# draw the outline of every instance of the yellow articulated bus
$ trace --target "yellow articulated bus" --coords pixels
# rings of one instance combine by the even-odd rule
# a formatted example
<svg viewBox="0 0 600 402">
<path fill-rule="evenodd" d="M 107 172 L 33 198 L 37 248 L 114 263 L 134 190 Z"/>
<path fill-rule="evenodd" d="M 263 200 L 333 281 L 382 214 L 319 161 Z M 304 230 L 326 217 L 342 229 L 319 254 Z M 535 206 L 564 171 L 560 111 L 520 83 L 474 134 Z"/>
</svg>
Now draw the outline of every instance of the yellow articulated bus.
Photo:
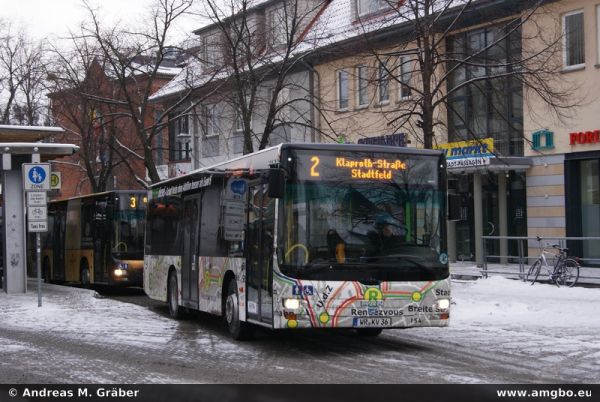
<svg viewBox="0 0 600 402">
<path fill-rule="evenodd" d="M 145 214 L 147 201 L 147 192 L 142 190 L 121 190 L 99 193 L 51 202 L 49 204 L 49 229 L 44 242 L 42 261 L 42 272 L 46 281 L 72 283 L 87 286 L 94 284 L 134 286 L 142 286 L 143 276 L 143 257 Z"/>
</svg>

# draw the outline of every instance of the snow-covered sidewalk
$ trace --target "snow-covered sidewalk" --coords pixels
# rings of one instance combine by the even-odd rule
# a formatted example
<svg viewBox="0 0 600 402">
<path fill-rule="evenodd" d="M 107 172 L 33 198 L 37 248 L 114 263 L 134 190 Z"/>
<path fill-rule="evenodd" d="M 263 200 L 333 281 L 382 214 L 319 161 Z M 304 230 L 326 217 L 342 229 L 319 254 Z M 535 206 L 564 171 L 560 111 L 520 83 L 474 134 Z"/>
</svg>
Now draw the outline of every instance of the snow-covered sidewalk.
<svg viewBox="0 0 600 402">
<path fill-rule="evenodd" d="M 71 333 L 74 337 L 83 338 L 90 336 L 107 342 L 124 343 L 149 346 L 159 346 L 166 342 L 163 334 L 168 333 L 176 326 L 176 322 L 153 312 L 146 308 L 101 297 L 98 293 L 92 290 L 66 286 L 43 284 L 42 293 L 42 307 L 38 307 L 36 282 L 30 280 L 27 294 L 7 294 L 0 291 L 0 339 L 4 328 L 45 332 L 60 331 Z"/>
<path fill-rule="evenodd" d="M 500 328 L 519 326 L 550 330 L 557 327 L 576 328 L 582 333 L 595 334 L 600 333 L 600 320 L 597 315 L 600 308 L 600 288 L 569 288 L 563 287 L 559 288 L 554 285 L 537 283 L 533 285 L 517 280 L 508 279 L 498 276 L 493 276 L 487 279 L 480 279 L 476 281 L 454 281 L 452 287 L 453 303 L 451 317 L 451 326 L 459 326 L 472 324 Z"/>
</svg>

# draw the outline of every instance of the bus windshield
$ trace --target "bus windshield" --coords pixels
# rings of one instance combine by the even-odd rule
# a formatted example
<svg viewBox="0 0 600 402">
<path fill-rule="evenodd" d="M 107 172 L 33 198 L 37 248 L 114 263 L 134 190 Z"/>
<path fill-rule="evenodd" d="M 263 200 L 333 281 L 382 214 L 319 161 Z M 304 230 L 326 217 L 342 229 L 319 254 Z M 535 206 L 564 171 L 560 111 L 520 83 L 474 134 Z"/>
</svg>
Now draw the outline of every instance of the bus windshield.
<svg viewBox="0 0 600 402">
<path fill-rule="evenodd" d="M 288 158 L 291 179 L 287 184 L 285 197 L 281 203 L 278 242 L 278 261 L 283 273 L 294 277 L 327 280 L 369 280 L 373 281 L 394 280 L 434 280 L 448 277 L 444 219 L 445 198 L 440 183 L 439 157 L 431 156 L 357 152 L 342 154 L 331 152 L 318 154 L 297 150 Z"/>
<path fill-rule="evenodd" d="M 117 207 L 114 214 L 113 221 L 113 234 L 111 242 L 113 254 L 117 259 L 143 259 L 144 245 L 144 224 L 147 199 L 145 195 L 137 194 L 122 195 L 118 198 Z"/>
</svg>

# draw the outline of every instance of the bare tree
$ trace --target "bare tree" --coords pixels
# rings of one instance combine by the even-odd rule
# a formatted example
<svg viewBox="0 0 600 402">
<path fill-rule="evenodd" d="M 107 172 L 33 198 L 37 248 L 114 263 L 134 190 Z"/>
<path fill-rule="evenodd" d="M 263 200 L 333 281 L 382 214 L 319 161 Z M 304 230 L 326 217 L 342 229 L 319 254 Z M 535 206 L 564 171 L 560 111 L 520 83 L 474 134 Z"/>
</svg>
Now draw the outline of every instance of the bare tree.
<svg viewBox="0 0 600 402">
<path fill-rule="evenodd" d="M 35 125 L 40 123 L 45 110 L 45 101 L 44 97 L 45 85 L 45 73 L 44 69 L 45 57 L 45 50 L 41 42 L 32 40 L 24 29 L 20 28 L 16 29 L 11 24 L 0 21 L 0 93 L 3 99 L 3 103 L 0 118 L 1 124 L 8 124 Z"/>
<path fill-rule="evenodd" d="M 15 102 L 19 88 L 22 79 L 20 75 L 19 68 L 20 54 L 25 45 L 24 31 L 16 32 L 10 23 L 1 24 L 2 32 L 0 35 L 0 79 L 1 89 L 4 95 L 5 100 L 0 117 L 2 124 L 9 124 L 11 115 L 11 111 Z"/>
<path fill-rule="evenodd" d="M 186 13 L 193 0 L 157 0 L 145 25 L 146 29 L 129 29 L 118 25 L 106 28 L 101 23 L 96 10 L 86 3 L 90 21 L 82 29 L 84 39 L 94 45 L 105 64 L 104 67 L 114 89 L 110 96 L 99 96 L 93 93 L 86 93 L 87 98 L 111 107 L 110 115 L 104 115 L 112 120 L 120 121 L 126 131 L 133 133 L 136 140 L 134 144 L 125 142 L 123 135 L 117 135 L 114 142 L 115 152 L 135 176 L 140 184 L 146 185 L 146 180 L 135 167 L 137 163 L 141 163 L 147 172 L 150 182 L 156 182 L 160 180 L 156 167 L 154 146 L 155 138 L 166 124 L 170 109 L 160 111 L 150 101 L 151 95 L 172 77 L 172 70 L 165 69 L 165 58 L 173 48 L 168 45 L 169 35 L 176 20 Z M 182 97 L 176 106 L 185 101 L 187 95 Z"/>
<path fill-rule="evenodd" d="M 113 96 L 114 84 L 106 74 L 106 65 L 100 56 L 101 52 L 86 40 L 72 38 L 70 51 L 60 48 L 53 48 L 53 58 L 48 70 L 48 75 L 52 113 L 56 121 L 65 129 L 66 133 L 60 141 L 77 143 L 80 147 L 79 153 L 73 157 L 69 165 L 86 174 L 92 192 L 105 191 L 115 168 L 123 162 L 115 153 L 115 143 L 119 134 L 120 124 L 114 113 L 115 107 L 92 98 L 89 94 L 94 94 L 94 97 Z"/>
<path fill-rule="evenodd" d="M 23 116 L 22 124 L 31 125 L 38 125 L 42 117 L 46 110 L 46 103 L 45 98 L 47 87 L 46 77 L 47 77 L 46 67 L 47 59 L 47 52 L 41 43 L 25 43 L 25 45 L 20 53 L 20 58 L 17 70 L 20 81 L 19 87 L 21 99 L 19 99 Z"/>
<path fill-rule="evenodd" d="M 550 111 L 560 118 L 567 116 L 582 100 L 574 97 L 573 89 L 553 84 L 562 66 L 556 59 L 560 49 L 560 30 L 551 30 L 537 23 L 537 17 L 544 12 L 543 6 L 551 2 L 540 0 L 492 2 L 469 0 L 409 0 L 403 1 L 371 0 L 380 2 L 387 11 L 385 19 L 358 18 L 363 28 L 363 39 L 367 50 L 377 61 L 377 67 L 369 79 L 379 87 L 393 81 L 406 95 L 394 110 L 381 112 L 391 130 L 408 132 L 426 148 L 433 148 L 436 133 L 448 128 L 448 124 L 452 125 L 454 135 L 463 139 L 479 138 L 478 133 L 485 132 L 494 136 L 494 128 L 501 132 L 522 133 L 522 119 L 511 120 L 511 107 L 522 109 L 524 93 L 533 94 L 547 104 Z M 474 102 L 473 97 L 485 97 L 486 107 L 502 124 L 502 128 L 483 126 L 476 118 L 468 102 Z M 471 34 L 465 32 L 465 27 L 483 23 Z M 513 140 L 510 133 L 501 138 L 500 142 Z M 521 142 L 522 135 L 515 134 L 514 142 Z"/>
<path fill-rule="evenodd" d="M 266 8 L 266 12 L 253 6 L 257 2 L 250 0 L 232 0 L 226 1 L 206 0 L 197 14 L 210 23 L 196 32 L 201 39 L 201 51 L 197 55 L 205 73 L 216 72 L 212 80 L 222 82 L 222 91 L 206 101 L 224 104 L 233 112 L 231 118 L 243 138 L 243 153 L 249 153 L 268 146 L 273 133 L 278 133 L 285 139 L 293 125 L 315 130 L 314 119 L 306 109 L 315 105 L 306 81 L 301 76 L 295 77 L 296 72 L 310 68 L 304 61 L 312 49 L 306 45 L 312 38 L 307 38 L 306 34 L 320 11 L 328 2 L 321 0 L 285 0 Z M 204 122 L 210 116 L 200 116 Z"/>
</svg>

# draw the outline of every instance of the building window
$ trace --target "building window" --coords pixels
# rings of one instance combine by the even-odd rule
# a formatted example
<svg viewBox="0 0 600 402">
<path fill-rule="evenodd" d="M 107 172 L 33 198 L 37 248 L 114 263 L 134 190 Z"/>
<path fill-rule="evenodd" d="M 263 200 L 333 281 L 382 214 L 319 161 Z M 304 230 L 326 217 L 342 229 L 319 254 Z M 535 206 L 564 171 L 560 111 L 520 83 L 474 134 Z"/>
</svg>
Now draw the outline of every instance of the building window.
<svg viewBox="0 0 600 402">
<path fill-rule="evenodd" d="M 338 78 L 337 92 L 338 98 L 338 110 L 344 110 L 348 109 L 349 105 L 348 88 L 348 72 L 345 70 L 341 70 L 337 72 Z"/>
<path fill-rule="evenodd" d="M 243 153 L 244 139 L 244 131 L 242 117 L 240 113 L 238 112 L 235 119 L 233 130 L 233 134 L 231 139 L 232 143 L 231 144 L 234 155 L 235 154 Z"/>
<path fill-rule="evenodd" d="M 565 178 L 569 178 L 565 183 L 566 218 L 567 236 L 572 237 L 600 237 L 600 156 L 596 153 L 587 153 L 574 153 L 565 155 Z M 582 266 L 593 267 L 600 267 L 600 248 L 597 240 L 589 241 L 574 241 L 567 241 L 570 255 L 580 256 Z"/>
<path fill-rule="evenodd" d="M 356 0 L 357 8 L 357 15 L 362 16 L 374 13 L 392 7 L 392 2 L 388 0 Z"/>
<path fill-rule="evenodd" d="M 276 126 L 270 134 L 269 139 L 269 145 L 272 146 L 287 142 L 290 142 L 291 136 L 291 127 L 287 124 L 283 123 Z"/>
<path fill-rule="evenodd" d="M 213 136 L 211 137 L 204 137 L 202 144 L 202 157 L 212 157 L 220 155 L 219 148 L 219 136 Z"/>
<path fill-rule="evenodd" d="M 220 130 L 219 123 L 219 115 L 215 105 L 204 107 L 205 121 L 205 134 L 201 145 L 203 157 L 219 156 L 219 134 Z"/>
<path fill-rule="evenodd" d="M 233 152 L 234 154 L 238 154 L 243 153 L 244 147 L 244 137 L 243 133 L 235 133 L 232 138 L 232 144 Z"/>
<path fill-rule="evenodd" d="M 216 136 L 220 135 L 219 134 L 219 116 L 215 106 L 210 106 L 206 108 L 206 137 Z"/>
<path fill-rule="evenodd" d="M 399 84 L 399 99 L 403 100 L 411 98 L 411 93 L 410 82 L 412 75 L 411 60 L 409 56 L 400 56 L 399 59 L 399 70 L 398 68 L 400 74 L 398 78 Z"/>
<path fill-rule="evenodd" d="M 282 87 L 279 91 L 275 97 L 275 90 L 271 89 L 269 92 L 269 99 L 277 98 L 275 103 L 277 120 L 278 119 L 283 122 L 291 120 L 290 112 L 291 108 L 290 103 L 290 87 Z"/>
<path fill-rule="evenodd" d="M 378 71 L 378 99 L 380 104 L 384 104 L 389 102 L 389 71 L 386 62 L 379 62 Z"/>
<path fill-rule="evenodd" d="M 288 38 L 287 33 L 290 29 L 291 20 L 287 15 L 287 8 L 282 6 L 273 10 L 268 13 L 268 19 L 270 34 L 268 39 L 271 46 L 276 47 L 284 45 L 288 42 Z"/>
<path fill-rule="evenodd" d="M 368 71 L 367 66 L 363 65 L 357 66 L 357 103 L 359 107 L 368 105 L 369 101 L 368 96 Z"/>
<path fill-rule="evenodd" d="M 582 67 L 585 63 L 584 30 L 584 15 L 583 10 L 579 10 L 567 14 L 563 16 L 563 43 L 564 47 L 563 51 L 564 63 L 565 67 L 569 68 Z"/>
<path fill-rule="evenodd" d="M 553 132 L 546 130 L 540 130 L 532 134 L 532 149 L 537 150 L 552 149 L 554 148 L 553 139 Z"/>
<path fill-rule="evenodd" d="M 210 68 L 213 67 L 220 67 L 223 62 L 222 51 L 218 38 L 219 38 L 217 34 L 212 34 L 214 35 L 204 37 L 202 41 L 203 43 L 203 51 L 206 65 Z"/>
<path fill-rule="evenodd" d="M 161 124 L 160 119 L 162 115 L 162 111 L 156 110 L 154 112 L 154 117 L 155 125 L 161 128 L 157 128 L 157 133 L 155 137 L 156 138 L 155 147 L 155 161 L 156 165 L 163 165 L 163 135 L 164 131 L 162 127 L 159 126 Z"/>
<path fill-rule="evenodd" d="M 236 115 L 234 127 L 234 131 L 237 132 L 243 132 L 244 128 L 243 127 L 243 122 L 242 117 L 240 113 L 237 113 Z"/>
<path fill-rule="evenodd" d="M 169 158 L 171 162 L 174 161 L 189 160 L 191 157 L 191 135 L 189 129 L 189 116 L 185 115 L 181 116 L 175 115 L 170 116 L 169 133 L 169 141 L 170 145 L 169 150 Z"/>
<path fill-rule="evenodd" d="M 468 139 L 493 137 L 496 150 L 502 156 L 522 156 L 524 151 L 523 146 L 523 110 L 522 85 L 518 79 L 510 74 L 513 65 L 517 65 L 521 55 L 521 33 L 519 28 L 506 34 L 510 27 L 490 27 L 454 35 L 449 38 L 447 43 L 449 54 L 454 54 L 457 61 L 449 63 L 448 67 L 452 72 L 449 80 L 448 119 L 449 141 L 460 141 Z M 497 78 L 485 78 L 505 73 L 505 76 Z"/>
</svg>

